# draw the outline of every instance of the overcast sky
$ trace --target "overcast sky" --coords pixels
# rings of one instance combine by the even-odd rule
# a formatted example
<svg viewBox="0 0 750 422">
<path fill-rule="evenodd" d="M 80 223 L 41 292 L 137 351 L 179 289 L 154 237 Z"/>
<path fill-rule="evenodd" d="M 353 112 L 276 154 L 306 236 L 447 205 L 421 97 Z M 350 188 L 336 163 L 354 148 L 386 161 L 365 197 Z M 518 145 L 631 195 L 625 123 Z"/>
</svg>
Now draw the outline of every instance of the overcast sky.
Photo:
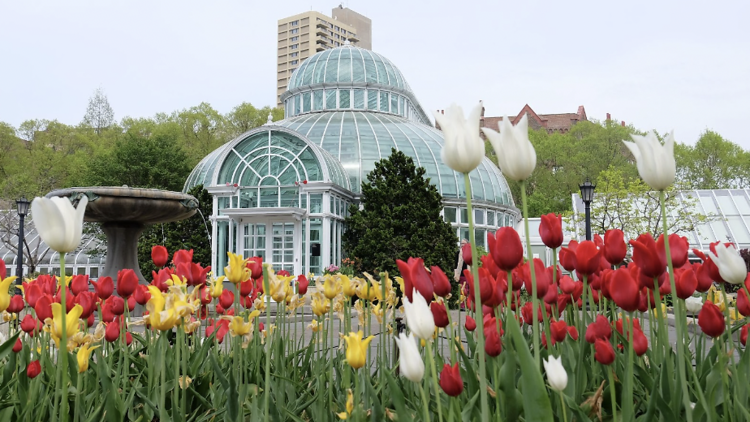
<svg viewBox="0 0 750 422">
<path fill-rule="evenodd" d="M 343 3 L 373 21 L 373 49 L 390 59 L 402 71 L 426 111 L 445 108 L 453 101 L 466 108 L 483 99 L 489 115 L 515 114 L 527 103 L 539 114 L 573 112 L 584 104 L 589 118 L 604 119 L 607 112 L 641 129 L 674 130 L 678 142 L 694 143 L 704 129 L 711 129 L 749 150 L 750 86 L 750 2 L 648 1 L 607 2 L 597 1 L 372 1 L 354 0 Z M 244 101 L 260 106 L 276 104 L 276 20 L 312 9 L 329 14 L 338 1 L 132 1 L 5 1 L 0 4 L 0 120 L 16 126 L 30 118 L 57 119 L 66 124 L 80 123 L 93 90 L 103 88 L 117 117 L 151 117 L 158 112 L 171 112 L 207 102 L 223 114 Z"/>
</svg>

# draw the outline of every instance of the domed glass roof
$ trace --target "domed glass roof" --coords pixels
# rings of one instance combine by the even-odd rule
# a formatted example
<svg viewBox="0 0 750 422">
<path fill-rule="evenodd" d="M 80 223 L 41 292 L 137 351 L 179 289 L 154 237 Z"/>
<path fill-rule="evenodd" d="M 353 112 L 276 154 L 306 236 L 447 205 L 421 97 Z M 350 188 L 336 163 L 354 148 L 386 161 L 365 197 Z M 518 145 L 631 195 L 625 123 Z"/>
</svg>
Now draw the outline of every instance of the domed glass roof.
<svg viewBox="0 0 750 422">
<path fill-rule="evenodd" d="M 318 84 L 345 84 L 362 83 L 383 85 L 407 91 L 411 91 L 403 76 L 396 66 L 383 56 L 369 50 L 347 45 L 342 47 L 323 51 L 316 54 L 305 60 L 292 76 L 288 85 L 288 92 L 303 86 Z"/>
</svg>

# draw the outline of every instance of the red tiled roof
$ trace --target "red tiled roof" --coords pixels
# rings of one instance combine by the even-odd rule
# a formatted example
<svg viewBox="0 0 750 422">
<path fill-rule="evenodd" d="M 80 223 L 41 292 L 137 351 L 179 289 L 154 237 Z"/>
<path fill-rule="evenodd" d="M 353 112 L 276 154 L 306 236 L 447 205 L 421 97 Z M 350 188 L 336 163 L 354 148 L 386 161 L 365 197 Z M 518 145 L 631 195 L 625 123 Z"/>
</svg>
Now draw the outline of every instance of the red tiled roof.
<svg viewBox="0 0 750 422">
<path fill-rule="evenodd" d="M 567 132 L 576 122 L 588 120 L 583 106 L 579 106 L 576 113 L 539 114 L 537 114 L 527 103 L 516 116 L 508 116 L 514 125 L 524 114 L 528 114 L 528 118 L 532 121 L 528 122 L 532 128 L 544 128 L 549 131 L 560 131 Z M 482 117 L 483 127 L 487 127 L 495 130 L 499 130 L 499 124 L 504 118 L 500 116 Z"/>
</svg>

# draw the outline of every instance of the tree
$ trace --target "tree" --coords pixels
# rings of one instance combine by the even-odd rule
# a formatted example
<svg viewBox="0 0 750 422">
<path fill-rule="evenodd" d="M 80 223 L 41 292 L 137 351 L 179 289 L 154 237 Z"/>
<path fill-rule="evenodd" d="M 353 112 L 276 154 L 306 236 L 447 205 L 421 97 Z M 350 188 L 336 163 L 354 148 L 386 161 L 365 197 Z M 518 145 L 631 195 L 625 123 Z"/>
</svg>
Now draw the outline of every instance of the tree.
<svg viewBox="0 0 750 422">
<path fill-rule="evenodd" d="M 151 250 L 154 245 L 164 245 L 171 254 L 180 249 L 194 250 L 193 261 L 201 264 L 205 267 L 211 264 L 211 247 L 210 236 L 212 224 L 208 217 L 212 212 L 213 197 L 200 185 L 192 188 L 188 193 L 199 200 L 199 210 L 196 214 L 185 220 L 163 224 L 158 224 L 147 227 L 141 236 L 138 247 L 138 259 L 143 274 L 148 279 L 151 271 L 156 269 L 151 260 Z"/>
<path fill-rule="evenodd" d="M 91 159 L 84 172 L 83 179 L 85 185 L 102 186 L 117 186 L 126 185 L 130 187 L 152 188 L 181 191 L 184 183 L 191 170 L 186 154 L 174 138 L 166 135 L 154 135 L 150 137 L 144 137 L 127 132 L 122 138 L 117 141 L 113 149 Z"/>
<path fill-rule="evenodd" d="M 727 189 L 744 188 L 750 177 L 750 153 L 746 152 L 738 145 L 726 140 L 719 134 L 710 130 L 705 130 L 694 146 L 680 145 L 675 148 L 675 153 L 678 170 L 678 181 L 691 189 Z"/>
<path fill-rule="evenodd" d="M 634 239 L 643 233 L 649 233 L 656 239 L 663 231 L 663 223 L 660 210 L 659 193 L 655 192 L 638 177 L 628 177 L 619 169 L 613 166 L 599 174 L 596 180 L 596 189 L 591 208 L 591 218 L 592 232 L 602 234 L 611 229 L 621 229 L 628 239 Z M 686 196 L 681 199 L 679 193 L 680 186 L 666 190 L 666 208 L 670 216 L 667 223 L 669 233 L 683 234 L 689 231 L 693 231 L 700 225 L 716 219 L 717 215 L 706 215 L 698 212 L 696 206 L 697 198 Z M 582 236 L 585 229 L 583 212 L 574 217 L 575 228 Z"/>
<path fill-rule="evenodd" d="M 30 241 L 28 235 L 34 228 L 32 218 L 26 218 L 24 221 L 24 233 L 25 231 L 23 250 L 23 255 L 25 263 L 29 268 L 28 273 L 31 274 L 35 272 L 38 265 L 47 255 L 55 252 L 47 248 L 41 249 L 42 240 L 40 236 Z M 0 212 L 0 242 L 9 250 L 18 256 L 18 236 L 20 219 L 15 209 Z"/>
<path fill-rule="evenodd" d="M 93 128 L 97 135 L 101 134 L 103 130 L 111 126 L 114 122 L 114 112 L 108 101 L 107 97 L 101 88 L 97 88 L 89 101 L 86 112 L 83 119 L 83 123 Z"/>
<path fill-rule="evenodd" d="M 350 206 L 343 238 L 344 248 L 348 256 L 360 259 L 364 271 L 397 273 L 396 259 L 406 260 L 410 257 L 422 257 L 428 266 L 437 265 L 449 275 L 454 267 L 457 249 L 457 237 L 450 224 L 444 221 L 440 214 L 443 207 L 441 195 L 425 176 L 424 168 L 415 166 L 414 161 L 402 152 L 392 149 L 391 156 L 376 163 L 373 171 L 368 174 L 366 182 L 362 182 L 361 208 L 355 204 Z"/>
<path fill-rule="evenodd" d="M 258 109 L 249 103 L 244 102 L 236 107 L 229 113 L 225 116 L 226 128 L 226 135 L 228 139 L 233 138 L 252 129 L 267 123 L 269 112 L 272 116 L 273 121 L 283 119 L 284 115 L 284 111 L 282 107 L 271 108 L 267 106 Z"/>
</svg>

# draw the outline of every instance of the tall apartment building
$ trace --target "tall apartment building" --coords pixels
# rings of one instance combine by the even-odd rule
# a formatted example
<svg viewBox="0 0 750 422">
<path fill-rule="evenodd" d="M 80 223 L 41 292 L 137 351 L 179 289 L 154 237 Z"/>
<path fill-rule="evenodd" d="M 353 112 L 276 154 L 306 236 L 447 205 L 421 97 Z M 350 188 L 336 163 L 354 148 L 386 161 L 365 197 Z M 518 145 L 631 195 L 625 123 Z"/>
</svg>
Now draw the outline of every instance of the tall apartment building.
<svg viewBox="0 0 750 422">
<path fill-rule="evenodd" d="M 340 6 L 332 10 L 332 18 L 318 12 L 311 11 L 278 20 L 277 94 L 277 106 L 284 105 L 279 100 L 280 95 L 286 91 L 288 81 L 292 74 L 304 60 L 318 52 L 343 45 L 347 42 L 370 50 L 372 46 L 371 38 L 371 23 L 370 19 L 347 8 Z"/>
</svg>

